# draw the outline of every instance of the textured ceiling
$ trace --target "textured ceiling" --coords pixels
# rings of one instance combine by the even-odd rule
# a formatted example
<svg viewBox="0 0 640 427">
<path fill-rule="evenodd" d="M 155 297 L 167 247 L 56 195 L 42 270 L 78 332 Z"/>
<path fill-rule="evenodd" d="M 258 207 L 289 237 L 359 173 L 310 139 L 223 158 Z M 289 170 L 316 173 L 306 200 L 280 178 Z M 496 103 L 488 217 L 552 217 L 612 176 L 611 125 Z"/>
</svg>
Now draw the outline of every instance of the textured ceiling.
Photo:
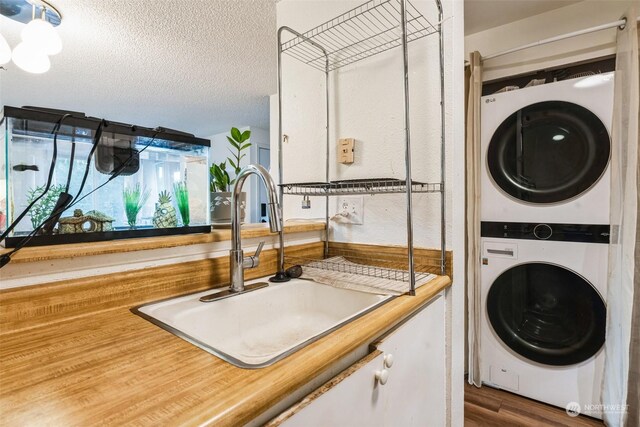
<svg viewBox="0 0 640 427">
<path fill-rule="evenodd" d="M 89 115 L 151 127 L 162 126 L 181 130 L 204 136 L 227 130 L 232 126 L 254 126 L 269 128 L 268 95 L 276 92 L 276 13 L 275 0 L 50 0 L 62 13 L 63 21 L 58 30 L 63 42 L 63 52 L 51 58 L 51 71 L 41 75 L 28 74 L 9 62 L 0 73 L 0 104 L 14 106 L 31 105 L 80 111 Z M 0 15 L 0 30 L 12 47 L 18 43 L 20 30 L 25 26 Z"/>
<path fill-rule="evenodd" d="M 465 34 L 467 35 L 536 15 L 576 3 L 581 0 L 465 0 Z"/>
</svg>

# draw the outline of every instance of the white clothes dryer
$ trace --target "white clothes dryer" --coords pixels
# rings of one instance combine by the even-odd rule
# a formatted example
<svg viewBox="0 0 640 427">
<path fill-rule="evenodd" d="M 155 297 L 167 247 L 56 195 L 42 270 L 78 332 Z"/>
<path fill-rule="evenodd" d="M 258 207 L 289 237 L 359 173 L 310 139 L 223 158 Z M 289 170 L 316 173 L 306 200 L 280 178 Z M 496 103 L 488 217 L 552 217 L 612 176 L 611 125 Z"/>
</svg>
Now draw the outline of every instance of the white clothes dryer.
<svg viewBox="0 0 640 427">
<path fill-rule="evenodd" d="M 614 73 L 610 72 L 591 76 L 567 80 L 481 97 L 481 150 L 483 158 L 481 169 L 481 220 L 587 224 L 609 224 L 609 184 L 610 133 L 612 117 Z"/>
<path fill-rule="evenodd" d="M 481 369 L 484 383 L 563 408 L 573 401 L 580 404 L 590 416 L 601 418 L 600 410 L 606 323 L 606 304 L 609 226 L 603 225 L 513 223 L 491 222 L 482 224 L 481 300 L 483 311 L 481 318 Z"/>
</svg>

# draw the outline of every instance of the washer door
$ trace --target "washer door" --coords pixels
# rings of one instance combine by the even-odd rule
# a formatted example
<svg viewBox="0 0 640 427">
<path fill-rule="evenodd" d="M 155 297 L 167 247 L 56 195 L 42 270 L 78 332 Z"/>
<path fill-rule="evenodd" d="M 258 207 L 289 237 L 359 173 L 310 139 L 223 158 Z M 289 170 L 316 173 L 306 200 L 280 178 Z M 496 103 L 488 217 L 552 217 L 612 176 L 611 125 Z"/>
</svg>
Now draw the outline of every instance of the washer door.
<svg viewBox="0 0 640 427">
<path fill-rule="evenodd" d="M 610 142 L 609 135 L 604 125 L 597 116 L 585 108 L 573 103 L 557 101 L 549 101 L 530 105 L 519 110 L 510 116 L 498 127 L 491 140 L 488 148 L 487 161 L 489 172 L 497 185 L 508 194 L 522 201 L 533 203 L 552 203 L 567 200 L 577 196 L 587 190 L 597 182 L 607 167 L 610 151 Z"/>
<path fill-rule="evenodd" d="M 543 263 L 529 263 L 513 267 L 501 274 L 491 286 L 487 299 L 487 313 L 491 324 L 498 337 L 512 350 L 530 360 L 549 365 L 572 365 L 588 359 L 592 356 L 603 346 L 605 337 L 606 310 L 604 301 L 590 283 L 580 276 L 569 270 L 555 265 Z"/>
</svg>

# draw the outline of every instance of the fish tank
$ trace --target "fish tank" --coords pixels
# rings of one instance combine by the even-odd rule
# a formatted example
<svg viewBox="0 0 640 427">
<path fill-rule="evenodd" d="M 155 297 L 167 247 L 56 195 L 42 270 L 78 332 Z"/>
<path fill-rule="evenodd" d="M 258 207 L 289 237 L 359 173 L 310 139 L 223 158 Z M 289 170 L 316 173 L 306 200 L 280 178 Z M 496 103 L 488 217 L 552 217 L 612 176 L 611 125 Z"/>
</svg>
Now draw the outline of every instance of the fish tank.
<svg viewBox="0 0 640 427">
<path fill-rule="evenodd" d="M 183 132 L 159 127 L 154 129 L 90 117 L 82 113 L 29 107 L 18 108 L 5 106 L 2 112 L 0 130 L 3 144 L 0 154 L 0 232 L 5 233 L 11 228 L 1 245 L 10 248 L 27 246 L 85 242 L 141 237 L 210 232 L 208 177 L 208 156 L 210 141 Z"/>
</svg>

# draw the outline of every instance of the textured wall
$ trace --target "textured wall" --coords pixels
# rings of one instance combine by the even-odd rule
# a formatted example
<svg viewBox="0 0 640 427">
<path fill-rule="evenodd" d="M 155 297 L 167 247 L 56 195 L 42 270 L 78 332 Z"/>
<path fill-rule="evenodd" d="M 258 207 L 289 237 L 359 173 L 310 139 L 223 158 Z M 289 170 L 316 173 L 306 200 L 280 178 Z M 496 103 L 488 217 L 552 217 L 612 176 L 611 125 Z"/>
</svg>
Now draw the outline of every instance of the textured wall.
<svg viewBox="0 0 640 427">
<path fill-rule="evenodd" d="M 388 177 L 405 179 L 402 56 L 400 49 L 395 49 L 331 73 L 330 86 L 331 107 L 330 112 L 330 179 Z M 284 148 L 284 182 L 324 180 L 325 138 L 324 74 L 285 56 L 283 62 L 283 132 L 290 137 Z M 410 44 L 409 57 L 413 180 L 439 183 L 440 159 L 440 92 L 437 34 Z M 332 240 L 406 245 L 406 199 L 404 194 L 365 196 L 364 225 L 332 224 Z M 278 3 L 277 25 L 287 25 L 302 32 L 358 5 L 360 1 L 329 2 L 285 0 Z M 414 196 L 415 245 L 427 247 L 438 247 L 440 241 L 439 194 L 419 194 Z M 324 217 L 324 199 L 312 199 L 312 210 L 301 210 L 301 196 L 288 196 L 285 200 L 285 218 Z M 356 139 L 356 162 L 351 165 L 337 165 L 335 149 L 337 138 L 351 137 Z M 437 13 L 431 1 L 412 2 L 433 22 L 437 22 Z M 333 198 L 329 200 L 331 213 L 335 213 L 337 200 Z M 272 115 L 272 129 L 277 128 L 277 115 Z"/>
</svg>

